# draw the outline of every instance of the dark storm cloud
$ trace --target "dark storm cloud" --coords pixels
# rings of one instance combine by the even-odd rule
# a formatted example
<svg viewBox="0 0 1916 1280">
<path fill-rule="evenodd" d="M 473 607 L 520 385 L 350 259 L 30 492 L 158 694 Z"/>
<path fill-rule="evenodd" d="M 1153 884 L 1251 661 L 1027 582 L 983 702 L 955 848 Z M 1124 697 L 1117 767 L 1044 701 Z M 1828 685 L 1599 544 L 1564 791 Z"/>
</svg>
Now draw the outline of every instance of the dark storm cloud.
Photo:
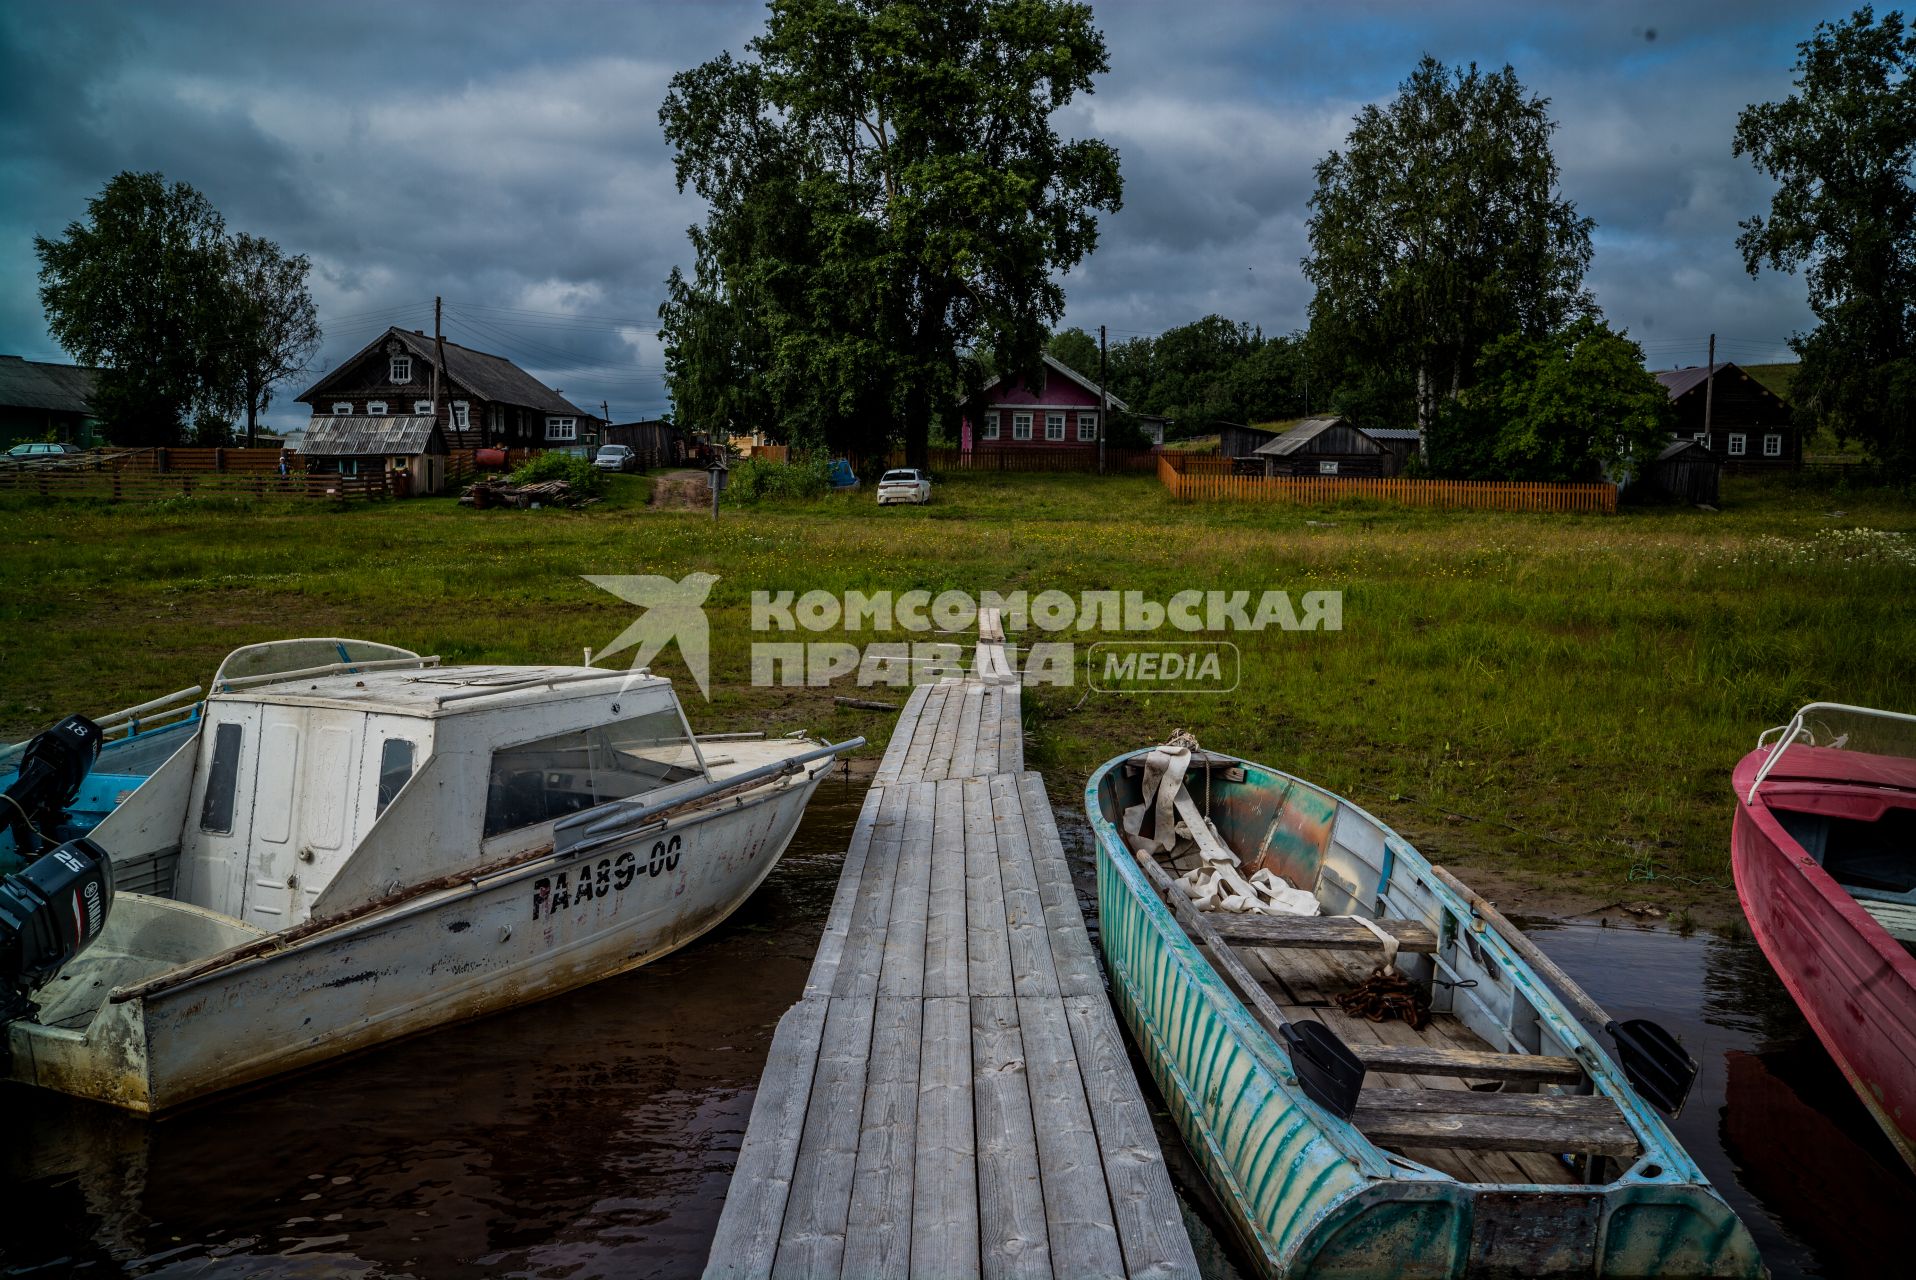
<svg viewBox="0 0 1916 1280">
<path fill-rule="evenodd" d="M 763 19 L 759 4 L 455 4 L 415 0 L 411 4 L 70 4 L 0 8 L 0 351 L 57 358 L 38 308 L 32 235 L 55 235 L 120 168 L 157 169 L 202 189 L 235 228 L 269 236 L 311 258 L 330 364 L 394 323 L 429 328 L 431 297 L 446 296 L 448 336 L 512 356 L 583 404 L 609 398 L 620 418 L 663 409 L 655 315 L 665 274 L 689 256 L 683 233 L 701 209 L 676 191 L 655 115 L 671 73 L 745 42 Z M 1764 209 L 1769 186 L 1728 148 L 1737 109 L 1786 92 L 1794 44 L 1841 7 L 1751 3 L 1462 6 L 1139 2 L 1098 5 L 1114 70 L 1059 119 L 1065 132 L 1107 137 L 1123 154 L 1126 208 L 1105 222 L 1100 250 L 1067 277 L 1071 323 L 1150 333 L 1214 311 L 1280 332 L 1303 324 L 1310 291 L 1300 272 L 1313 165 L 1342 140 L 1362 103 L 1388 98 L 1424 51 L 1450 63 L 1513 64 L 1528 89 L 1552 98 L 1565 191 L 1599 224 L 1590 284 L 1611 317 L 1648 342 L 1655 363 L 1701 360 L 1704 334 L 1724 330 L 1731 354 L 1754 359 L 1808 321 L 1798 281 L 1745 275 L 1733 244 L 1736 220 Z M 283 423 L 304 415 L 282 399 L 272 416 Z"/>
</svg>

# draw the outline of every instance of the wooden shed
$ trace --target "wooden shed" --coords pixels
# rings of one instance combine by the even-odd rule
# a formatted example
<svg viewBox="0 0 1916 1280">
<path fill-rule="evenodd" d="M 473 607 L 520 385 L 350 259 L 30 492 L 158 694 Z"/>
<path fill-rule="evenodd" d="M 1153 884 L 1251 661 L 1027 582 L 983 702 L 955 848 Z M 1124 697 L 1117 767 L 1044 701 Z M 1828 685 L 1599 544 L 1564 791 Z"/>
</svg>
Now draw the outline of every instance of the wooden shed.
<svg viewBox="0 0 1916 1280">
<path fill-rule="evenodd" d="M 1340 416 L 1305 418 L 1282 434 L 1253 450 L 1253 456 L 1263 460 L 1263 474 L 1272 476 L 1323 475 L 1384 476 L 1391 464 L 1391 454 L 1375 439 Z"/>
<path fill-rule="evenodd" d="M 683 433 L 677 426 L 667 420 L 655 419 L 608 425 L 604 431 L 604 443 L 625 445 L 633 449 L 646 469 L 685 464 L 687 449 Z"/>
<path fill-rule="evenodd" d="M 1633 499 L 1643 501 L 1672 500 L 1692 504 L 1714 505 L 1718 502 L 1720 464 L 1710 449 L 1697 440 L 1681 439 L 1670 442 L 1645 468 L 1640 478 L 1627 487 L 1627 491 Z"/>
<path fill-rule="evenodd" d="M 302 448 L 309 473 L 367 474 L 378 471 L 391 472 L 394 492 L 399 496 L 439 493 L 446 485 L 447 439 L 432 416 L 315 416 L 310 421 Z"/>
<path fill-rule="evenodd" d="M 1263 427 L 1251 426 L 1218 420 L 1215 424 L 1219 435 L 1219 456 L 1235 459 L 1251 459 L 1258 448 L 1278 438 L 1282 431 Z M 1261 460 L 1248 469 L 1261 473 L 1262 469 Z"/>
</svg>

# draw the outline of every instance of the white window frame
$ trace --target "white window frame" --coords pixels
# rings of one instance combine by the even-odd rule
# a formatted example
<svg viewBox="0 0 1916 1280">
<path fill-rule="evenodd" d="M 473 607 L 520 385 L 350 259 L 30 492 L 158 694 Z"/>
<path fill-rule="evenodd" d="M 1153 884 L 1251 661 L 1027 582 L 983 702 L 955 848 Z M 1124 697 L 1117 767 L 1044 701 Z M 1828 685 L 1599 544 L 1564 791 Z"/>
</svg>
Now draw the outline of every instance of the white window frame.
<svg viewBox="0 0 1916 1280">
<path fill-rule="evenodd" d="M 452 418 L 455 428 L 463 431 L 469 429 L 470 423 L 468 402 L 462 400 L 452 402 Z"/>
<path fill-rule="evenodd" d="M 982 431 L 982 440 L 997 441 L 1000 437 L 1000 419 L 998 410 L 987 410 L 984 415 Z"/>
<path fill-rule="evenodd" d="M 367 416 L 388 416 L 388 404 L 384 401 L 369 401 L 367 407 Z"/>
<path fill-rule="evenodd" d="M 1335 460 L 1320 460 L 1317 469 L 1320 475 L 1339 475 L 1339 462 Z"/>
<path fill-rule="evenodd" d="M 351 402 L 334 402 L 331 407 L 332 416 L 351 416 L 353 412 L 353 406 Z"/>
<path fill-rule="evenodd" d="M 1077 438 L 1080 443 L 1093 442 L 1097 441 L 1097 415 L 1093 413 L 1078 413 L 1077 418 Z"/>
<path fill-rule="evenodd" d="M 1047 412 L 1045 424 L 1045 438 L 1047 442 L 1061 442 L 1065 440 L 1066 436 L 1065 432 L 1066 414 L 1062 412 Z"/>
<path fill-rule="evenodd" d="M 547 416 L 545 438 L 549 442 L 575 442 L 577 438 L 577 418 Z"/>
<path fill-rule="evenodd" d="M 389 381 L 396 385 L 402 385 L 409 384 L 412 379 L 412 359 L 410 355 L 394 355 L 390 358 Z"/>
<path fill-rule="evenodd" d="M 1741 457 L 1746 456 L 1747 448 L 1747 433 L 1729 433 L 1727 439 L 1727 455 L 1731 457 Z"/>
<path fill-rule="evenodd" d="M 1033 416 L 1032 412 L 1014 412 L 1013 417 L 1013 430 L 1012 437 L 1014 441 L 1028 441 L 1032 440 Z"/>
<path fill-rule="evenodd" d="M 1781 457 L 1783 453 L 1782 438 L 1782 433 L 1766 433 L 1763 438 L 1763 456 L 1767 458 L 1774 458 Z"/>
<path fill-rule="evenodd" d="M 413 411 L 416 416 L 429 416 L 433 414 L 433 402 L 429 400 L 416 400 L 413 406 Z"/>
</svg>

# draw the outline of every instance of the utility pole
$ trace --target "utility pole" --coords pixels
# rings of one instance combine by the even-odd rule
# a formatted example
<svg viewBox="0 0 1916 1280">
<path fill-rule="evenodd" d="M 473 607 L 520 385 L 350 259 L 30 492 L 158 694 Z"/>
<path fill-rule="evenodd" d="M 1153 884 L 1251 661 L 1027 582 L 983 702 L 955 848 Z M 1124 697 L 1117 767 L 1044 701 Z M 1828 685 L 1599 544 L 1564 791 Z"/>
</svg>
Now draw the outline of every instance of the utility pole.
<svg viewBox="0 0 1916 1280">
<path fill-rule="evenodd" d="M 435 345 L 434 364 L 432 375 L 432 416 L 436 425 L 439 418 L 439 399 L 441 372 L 444 363 L 442 323 L 442 298 L 436 295 L 434 307 L 434 341 Z"/>
<path fill-rule="evenodd" d="M 1108 394 L 1106 390 L 1107 368 L 1106 326 L 1100 324 L 1100 351 L 1099 376 L 1100 410 L 1098 426 L 1098 474 L 1103 475 L 1106 469 L 1105 452 L 1106 430 L 1106 421 L 1108 417 Z"/>
<path fill-rule="evenodd" d="M 1710 449 L 1715 454 L 1715 444 L 1712 434 L 1712 412 L 1713 408 L 1715 336 L 1712 332 L 1709 339 L 1704 424 L 1704 433 Z"/>
<path fill-rule="evenodd" d="M 602 400 L 601 406 L 602 412 L 602 423 L 600 435 L 600 444 L 605 443 L 605 431 L 610 425 L 609 402 Z"/>
</svg>

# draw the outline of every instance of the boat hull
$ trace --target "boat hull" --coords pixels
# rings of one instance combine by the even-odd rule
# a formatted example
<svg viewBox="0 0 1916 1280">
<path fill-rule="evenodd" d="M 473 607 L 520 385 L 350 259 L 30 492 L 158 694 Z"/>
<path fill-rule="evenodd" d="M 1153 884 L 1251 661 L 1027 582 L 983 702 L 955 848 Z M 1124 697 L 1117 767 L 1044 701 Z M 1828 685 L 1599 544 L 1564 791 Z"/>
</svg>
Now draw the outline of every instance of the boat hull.
<svg viewBox="0 0 1916 1280">
<path fill-rule="evenodd" d="M 1657 1181 L 1634 1176 L 1606 1186 L 1469 1185 L 1376 1148 L 1354 1129 L 1304 1099 L 1282 1049 L 1245 1011 L 1152 889 L 1102 810 L 1100 788 L 1121 757 L 1092 776 L 1086 804 L 1096 838 L 1100 936 L 1115 1001 L 1189 1149 L 1259 1271 L 1270 1277 L 1351 1277 L 1385 1275 L 1442 1280 L 1465 1276 L 1761 1276 L 1765 1272 L 1748 1232 L 1708 1183 L 1675 1177 L 1681 1155 Z M 1247 763 L 1254 777 L 1286 777 Z"/>
<path fill-rule="evenodd" d="M 1768 782 L 1754 805 L 1747 798 L 1757 770 L 1770 752 L 1760 749 L 1744 759 L 1734 774 L 1738 800 L 1732 835 L 1732 864 L 1738 895 L 1754 937 L 1815 1033 L 1906 1164 L 1916 1170 L 1916 961 L 1788 835 L 1762 798 L 1780 788 Z"/>
<path fill-rule="evenodd" d="M 218 1092 L 439 1027 L 552 996 L 641 966 L 696 939 L 731 915 L 765 879 L 785 851 L 817 782 L 805 775 L 584 855 L 555 855 L 415 897 L 274 946 L 271 939 L 230 952 L 231 960 L 115 992 L 82 1030 L 16 1023 L 12 1029 L 13 1075 L 23 1081 L 141 1112 L 157 1112 Z"/>
</svg>

